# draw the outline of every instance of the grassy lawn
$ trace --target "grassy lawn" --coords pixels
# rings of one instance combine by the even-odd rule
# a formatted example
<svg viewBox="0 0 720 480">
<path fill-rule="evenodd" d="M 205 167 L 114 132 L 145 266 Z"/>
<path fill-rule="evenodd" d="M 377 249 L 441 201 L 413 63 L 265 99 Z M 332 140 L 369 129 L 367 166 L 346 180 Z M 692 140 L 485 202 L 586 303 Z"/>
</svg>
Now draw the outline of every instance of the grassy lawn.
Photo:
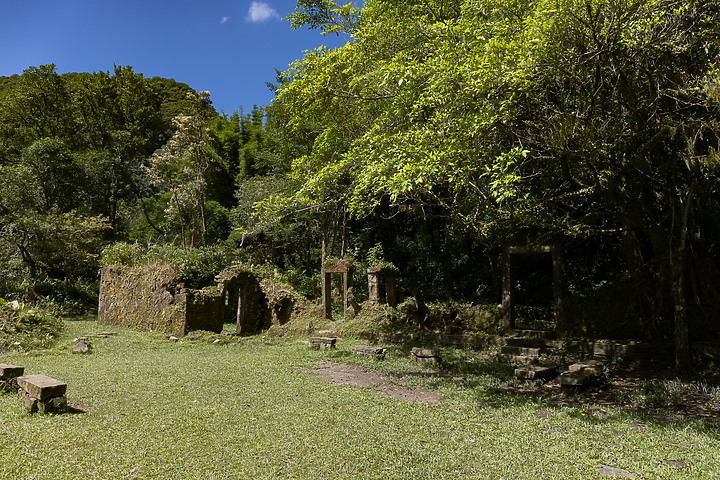
<svg viewBox="0 0 720 480">
<path fill-rule="evenodd" d="M 330 479 L 521 479 L 600 478 L 599 466 L 615 467 L 647 479 L 716 478 L 720 476 L 720 441 L 717 424 L 696 420 L 659 421 L 639 413 L 616 409 L 597 410 L 586 406 L 556 407 L 499 391 L 495 387 L 508 378 L 508 368 L 478 358 L 468 359 L 472 352 L 457 351 L 457 375 L 464 379 L 427 377 L 405 357 L 389 355 L 383 362 L 351 356 L 352 341 L 341 342 L 337 351 L 320 353 L 294 341 L 230 337 L 216 344 L 206 337 L 172 343 L 162 336 L 114 328 L 119 334 L 105 338 L 90 338 L 95 351 L 87 356 L 70 354 L 71 338 L 108 330 L 90 319 L 68 322 L 57 348 L 41 353 L 3 355 L 0 362 L 25 366 L 26 374 L 42 373 L 68 383 L 68 401 L 82 412 L 47 416 L 22 414 L 16 394 L 0 395 L 0 479 L 240 479 L 285 478 Z M 373 390 L 330 384 L 309 370 L 317 361 L 330 359 L 400 373 L 420 387 L 438 389 L 445 400 L 434 405 L 374 395 Z"/>
</svg>

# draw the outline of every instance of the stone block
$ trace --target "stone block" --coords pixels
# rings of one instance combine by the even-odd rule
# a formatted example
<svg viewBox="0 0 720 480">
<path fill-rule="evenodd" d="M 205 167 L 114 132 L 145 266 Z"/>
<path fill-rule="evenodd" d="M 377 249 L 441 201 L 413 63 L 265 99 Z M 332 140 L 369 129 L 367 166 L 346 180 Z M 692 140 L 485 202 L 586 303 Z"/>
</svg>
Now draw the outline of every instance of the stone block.
<svg viewBox="0 0 720 480">
<path fill-rule="evenodd" d="M 413 355 L 417 357 L 437 357 L 439 356 L 437 352 L 435 350 L 415 347 L 413 347 L 412 350 Z"/>
<path fill-rule="evenodd" d="M 40 401 L 55 397 L 59 397 L 66 394 L 67 384 L 44 375 L 29 375 L 18 377 L 16 380 L 18 385 L 22 390 Z"/>
<path fill-rule="evenodd" d="M 604 363 L 596 360 L 588 360 L 590 361 L 579 362 L 571 365 L 567 368 L 571 372 L 584 372 L 586 375 L 599 377 L 603 375 L 604 369 Z"/>
<path fill-rule="evenodd" d="M 412 355 L 411 359 L 412 363 L 429 363 L 435 365 L 439 364 L 441 361 L 439 354 L 435 350 L 423 348 L 414 347 L 412 350 Z"/>
<path fill-rule="evenodd" d="M 24 375 L 24 366 L 19 366 L 4 364 L 0 364 L 0 379 L 9 380 Z"/>
<path fill-rule="evenodd" d="M 91 348 L 90 344 L 87 340 L 81 339 L 79 339 L 75 344 L 71 352 L 74 354 L 86 354 L 90 353 Z"/>
<path fill-rule="evenodd" d="M 548 379 L 555 377 L 557 375 L 557 371 L 555 367 L 550 367 L 538 365 L 531 365 L 519 368 L 514 371 L 516 378 L 525 380 Z"/>
<path fill-rule="evenodd" d="M 370 356 L 378 358 L 384 358 L 385 353 L 385 349 L 381 347 L 365 346 L 360 345 L 354 347 L 354 353 L 358 355 L 363 355 Z"/>
<path fill-rule="evenodd" d="M 62 413 L 67 411 L 67 398 L 63 396 L 51 398 L 43 401 L 38 401 L 38 412 L 42 414 L 57 413 Z"/>
<path fill-rule="evenodd" d="M 311 337 L 309 340 L 309 345 L 315 349 L 326 350 L 331 350 L 335 348 L 335 344 L 338 338 L 330 337 Z"/>
</svg>

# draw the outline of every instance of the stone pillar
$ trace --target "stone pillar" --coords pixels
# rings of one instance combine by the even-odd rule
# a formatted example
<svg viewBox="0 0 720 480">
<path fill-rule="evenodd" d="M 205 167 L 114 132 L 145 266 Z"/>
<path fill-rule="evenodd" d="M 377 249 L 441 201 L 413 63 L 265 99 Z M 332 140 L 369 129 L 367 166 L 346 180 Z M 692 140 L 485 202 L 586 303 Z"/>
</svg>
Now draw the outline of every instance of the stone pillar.
<svg viewBox="0 0 720 480">
<path fill-rule="evenodd" d="M 376 273 L 372 273 L 368 272 L 368 280 L 369 300 L 372 302 L 379 302 L 379 275 Z"/>
<path fill-rule="evenodd" d="M 322 299 L 324 315 L 326 319 L 332 320 L 332 293 L 331 276 L 329 272 L 324 272 L 323 277 L 324 278 L 323 283 Z"/>
<path fill-rule="evenodd" d="M 555 331 L 559 333 L 565 331 L 565 325 L 563 301 L 564 261 L 562 249 L 558 245 L 553 245 L 551 251 L 552 255 L 553 275 L 554 314 L 555 324 Z"/>
<path fill-rule="evenodd" d="M 514 307 L 512 299 L 512 271 L 511 256 L 509 247 L 507 247 L 503 250 L 502 267 L 502 313 L 503 317 L 502 321 L 502 325 L 505 330 L 509 330 L 514 328 Z"/>
<path fill-rule="evenodd" d="M 348 308 L 348 293 L 350 289 L 353 285 L 353 276 L 354 268 L 350 267 L 347 272 L 343 273 L 343 300 L 344 312 L 346 312 Z"/>
<path fill-rule="evenodd" d="M 245 333 L 247 329 L 247 316 L 248 288 L 249 288 L 248 284 L 238 284 L 237 316 L 236 314 L 236 334 L 239 335 Z"/>
</svg>

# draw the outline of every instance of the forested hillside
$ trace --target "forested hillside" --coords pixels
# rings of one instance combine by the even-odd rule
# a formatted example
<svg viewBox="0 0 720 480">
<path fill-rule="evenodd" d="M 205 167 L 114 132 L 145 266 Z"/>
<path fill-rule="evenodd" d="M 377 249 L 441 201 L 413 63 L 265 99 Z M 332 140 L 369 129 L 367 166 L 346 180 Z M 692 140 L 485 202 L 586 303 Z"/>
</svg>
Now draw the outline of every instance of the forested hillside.
<svg viewBox="0 0 720 480">
<path fill-rule="evenodd" d="M 509 245 L 562 245 L 565 261 L 566 309 L 577 331 L 676 341 L 679 363 L 686 361 L 689 340 L 720 338 L 720 186 L 718 145 L 720 141 L 720 2 L 716 0 L 659 0 L 619 1 L 367 0 L 362 9 L 328 0 L 300 0 L 291 18 L 293 28 L 314 28 L 353 39 L 342 48 L 311 51 L 277 75 L 274 102 L 263 109 L 217 114 L 208 96 L 172 80 L 145 77 L 125 66 L 106 73 L 58 75 L 53 66 L 31 67 L 21 75 L 0 78 L 0 253 L 6 266 L 0 275 L 0 296 L 91 298 L 101 247 L 117 241 L 178 246 L 210 252 L 217 265 L 237 260 L 273 266 L 310 298 L 318 297 L 321 258 L 352 256 L 360 267 L 389 262 L 400 270 L 400 295 L 423 301 L 499 303 L 503 249 Z M 527 259 L 518 272 L 516 288 L 530 304 L 548 303 L 549 270 L 544 260 Z M 356 280 L 358 298 L 363 299 L 363 269 Z"/>
</svg>

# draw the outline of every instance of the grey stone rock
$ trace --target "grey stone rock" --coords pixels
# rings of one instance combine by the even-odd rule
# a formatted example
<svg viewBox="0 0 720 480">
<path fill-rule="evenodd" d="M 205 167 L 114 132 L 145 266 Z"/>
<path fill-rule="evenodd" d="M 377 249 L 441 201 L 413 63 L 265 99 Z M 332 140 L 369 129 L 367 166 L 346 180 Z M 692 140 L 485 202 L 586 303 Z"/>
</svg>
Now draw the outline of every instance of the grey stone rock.
<svg viewBox="0 0 720 480">
<path fill-rule="evenodd" d="M 438 353 L 435 350 L 416 347 L 413 347 L 412 350 L 413 355 L 417 357 L 439 357 Z"/>
<path fill-rule="evenodd" d="M 15 378 L 24 374 L 24 366 L 19 366 L 4 364 L 0 364 L 0 379 L 4 379 L 7 380 Z"/>
<path fill-rule="evenodd" d="M 72 350 L 73 355 L 74 354 L 86 354 L 90 353 L 91 349 L 90 343 L 83 339 L 77 341 Z"/>
<path fill-rule="evenodd" d="M 619 477 L 630 478 L 637 478 L 637 474 L 628 471 L 623 469 L 618 468 L 605 465 L 599 465 L 597 468 L 598 474 L 601 476 Z"/>
<path fill-rule="evenodd" d="M 38 409 L 38 399 L 30 395 L 23 391 L 21 397 L 23 411 L 27 413 L 35 413 Z"/>
</svg>

